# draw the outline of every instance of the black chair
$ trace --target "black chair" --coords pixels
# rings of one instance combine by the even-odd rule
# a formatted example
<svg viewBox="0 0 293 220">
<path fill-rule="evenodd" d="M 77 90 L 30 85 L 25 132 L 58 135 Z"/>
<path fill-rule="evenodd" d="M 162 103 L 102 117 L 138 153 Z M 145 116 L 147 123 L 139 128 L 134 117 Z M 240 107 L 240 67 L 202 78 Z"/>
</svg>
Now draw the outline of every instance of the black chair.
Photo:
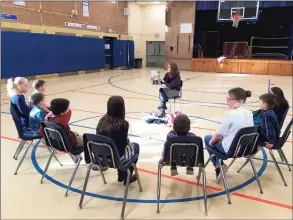
<svg viewBox="0 0 293 220">
<path fill-rule="evenodd" d="M 158 165 L 158 171 L 157 194 L 157 212 L 159 215 L 160 211 L 159 206 L 160 202 L 161 180 L 161 171 L 163 167 L 168 166 L 174 165 L 188 167 L 186 166 L 194 167 L 198 167 L 201 171 L 203 178 L 203 189 L 204 197 L 205 211 L 205 215 L 207 215 L 207 198 L 206 181 L 206 177 L 204 164 L 203 142 L 201 137 L 194 136 L 190 137 L 184 137 L 171 137 L 165 144 L 165 149 L 163 157 L 163 161 L 160 161 Z"/>
<path fill-rule="evenodd" d="M 183 82 L 181 79 L 180 88 L 179 95 L 177 96 L 168 97 L 168 99 L 173 99 L 173 112 L 175 112 L 175 108 L 176 100 L 179 100 L 180 102 L 180 112 L 182 112 L 182 102 L 181 100 L 182 96 L 182 92 Z M 172 108 L 170 107 L 172 107 L 171 102 L 169 102 L 170 112 L 172 112 Z"/>
<path fill-rule="evenodd" d="M 279 124 L 280 128 L 280 130 L 281 130 L 285 121 L 287 114 L 289 110 L 289 107 L 284 114 L 282 119 Z M 278 151 L 280 157 L 283 163 L 284 162 L 285 162 L 282 154 Z M 290 171 L 292 170 L 290 169 L 289 169 Z"/>
<path fill-rule="evenodd" d="M 43 183 L 43 179 L 46 174 L 52 158 L 56 152 L 56 150 L 66 153 L 69 155 L 75 164 L 75 167 L 69 182 L 65 195 L 66 197 L 68 194 L 68 192 L 74 179 L 76 173 L 79 167 L 80 163 L 82 159 L 81 153 L 84 151 L 83 147 L 81 147 L 73 148 L 70 143 L 67 135 L 65 132 L 64 128 L 54 123 L 45 122 L 41 122 L 49 147 L 51 148 L 51 153 L 47 163 L 41 179 L 41 183 Z"/>
<path fill-rule="evenodd" d="M 131 172 L 130 170 L 132 166 L 136 174 L 140 192 L 142 192 L 142 188 L 141 183 L 137 169 L 135 163 L 138 159 L 138 153 L 130 160 L 123 163 L 121 162 L 119 154 L 116 146 L 112 139 L 103 136 L 91 134 L 83 134 L 84 142 L 84 147 L 86 147 L 89 153 L 91 162 L 89 166 L 87 171 L 82 193 L 81 196 L 79 206 L 81 210 L 87 185 L 91 170 L 93 166 L 98 166 L 100 172 L 103 180 L 104 184 L 106 184 L 106 180 L 101 167 L 106 167 L 115 169 L 119 169 L 127 172 L 127 179 L 125 189 L 124 197 L 120 219 L 124 219 L 124 214 L 127 200 L 128 190 L 130 182 Z"/>
<path fill-rule="evenodd" d="M 21 120 L 17 113 L 16 109 L 15 109 L 14 105 L 10 105 L 10 113 L 14 122 L 16 128 L 18 133 L 19 138 L 21 139 L 20 143 L 17 148 L 14 154 L 13 158 L 16 160 L 24 147 L 27 141 L 29 142 L 29 144 L 23 155 L 21 160 L 20 161 L 14 174 L 15 175 L 17 175 L 17 173 L 23 162 L 30 148 L 33 144 L 34 140 L 38 140 L 41 139 L 41 136 L 35 134 L 32 130 L 32 129 L 25 127 L 21 125 Z"/>
<path fill-rule="evenodd" d="M 251 164 L 251 166 L 258 184 L 260 191 L 260 193 L 263 193 L 259 178 L 256 171 L 252 156 L 257 152 L 257 143 L 259 135 L 260 129 L 257 125 L 253 127 L 248 127 L 240 129 L 237 133 L 231 144 L 231 146 L 227 154 L 225 155 L 224 155 L 220 152 L 211 155 L 207 162 L 206 161 L 205 167 L 207 166 L 210 161 L 213 157 L 217 157 L 218 159 L 218 163 L 220 168 L 221 174 L 222 180 L 223 178 L 224 185 L 228 200 L 228 204 L 231 204 L 231 201 L 228 186 L 224 172 L 221 165 L 222 161 L 226 160 L 230 158 L 234 158 L 233 159 L 229 165 L 228 168 L 234 163 L 237 158 L 239 158 L 246 157 Z M 199 172 L 198 179 L 200 179 L 200 174 Z"/>
<path fill-rule="evenodd" d="M 287 186 L 287 184 L 279 166 L 273 153 L 274 150 L 276 150 L 279 154 L 281 158 L 286 164 L 288 167 L 289 171 L 291 171 L 291 169 L 287 159 L 282 149 L 284 146 L 291 132 L 291 128 L 293 123 L 293 118 L 292 118 L 285 130 L 282 136 L 283 137 L 280 137 L 276 144 L 273 146 L 271 150 L 269 150 L 271 156 L 278 172 L 283 181 L 284 185 Z M 237 172 L 239 172 L 241 171 L 243 167 L 245 167 L 248 162 L 247 160 L 239 169 Z"/>
</svg>

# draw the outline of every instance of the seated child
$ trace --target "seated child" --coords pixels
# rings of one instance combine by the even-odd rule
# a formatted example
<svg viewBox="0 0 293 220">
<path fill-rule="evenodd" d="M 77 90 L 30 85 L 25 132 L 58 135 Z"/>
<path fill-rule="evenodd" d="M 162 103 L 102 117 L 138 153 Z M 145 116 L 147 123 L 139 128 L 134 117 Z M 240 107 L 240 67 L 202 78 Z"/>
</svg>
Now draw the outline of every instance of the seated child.
<svg viewBox="0 0 293 220">
<path fill-rule="evenodd" d="M 167 142 L 170 137 L 179 136 L 194 136 L 196 135 L 188 131 L 190 131 L 190 120 L 186 115 L 182 114 L 176 117 L 173 124 L 173 130 L 170 131 L 167 135 Z M 178 175 L 177 169 L 176 165 L 172 163 L 171 166 L 171 176 L 175 176 Z M 186 170 L 186 174 L 191 175 L 193 175 L 193 168 L 191 167 L 187 167 Z M 166 144 L 162 153 L 161 161 L 163 161 L 163 159 L 166 149 L 165 150 Z"/>
<path fill-rule="evenodd" d="M 45 95 L 45 91 L 46 91 L 45 85 L 46 81 L 42 80 L 35 80 L 33 83 L 33 88 L 35 89 L 29 98 L 29 104 L 32 105 L 32 101 L 31 99 L 33 94 L 37 93 L 41 93 Z M 42 103 L 42 106 L 41 106 L 43 110 L 47 113 L 51 112 L 49 111 L 51 110 L 46 107 L 46 103 Z"/>
<path fill-rule="evenodd" d="M 70 101 L 66 99 L 60 98 L 56 98 L 58 99 L 53 99 L 50 104 L 50 106 L 52 110 L 52 112 L 48 114 L 45 118 L 45 121 L 48 122 L 55 123 L 61 126 L 65 129 L 66 134 L 67 134 L 72 147 L 74 148 L 79 147 L 83 147 L 83 137 L 77 133 L 70 130 L 69 123 L 71 116 L 72 113 L 69 107 L 70 103 Z M 40 131 L 40 135 L 44 136 L 43 128 L 41 126 Z"/>
<path fill-rule="evenodd" d="M 7 91 L 10 98 L 10 106 L 14 108 L 20 118 L 21 122 L 20 122 L 23 127 L 29 127 L 29 117 L 30 109 L 25 100 L 25 98 L 23 94 L 27 93 L 28 89 L 28 80 L 25 78 L 21 77 L 17 77 L 15 78 L 11 78 L 7 80 Z"/>
<path fill-rule="evenodd" d="M 33 131 L 35 134 L 39 135 L 39 130 L 41 126 L 41 122 L 45 120 L 45 116 L 46 114 L 42 108 L 43 103 L 44 105 L 45 99 L 45 95 L 41 93 L 33 93 L 31 97 L 31 103 L 33 107 L 31 111 L 30 112 L 29 121 L 30 127 Z"/>
<path fill-rule="evenodd" d="M 275 98 L 276 97 L 272 94 L 267 93 L 260 96 L 260 110 L 262 110 L 261 114 L 260 115 L 260 122 L 261 132 L 259 138 L 259 144 L 260 146 L 264 146 L 270 149 L 276 143 L 279 138 L 280 133 L 279 124 L 277 116 L 273 110 L 276 104 Z"/>
</svg>

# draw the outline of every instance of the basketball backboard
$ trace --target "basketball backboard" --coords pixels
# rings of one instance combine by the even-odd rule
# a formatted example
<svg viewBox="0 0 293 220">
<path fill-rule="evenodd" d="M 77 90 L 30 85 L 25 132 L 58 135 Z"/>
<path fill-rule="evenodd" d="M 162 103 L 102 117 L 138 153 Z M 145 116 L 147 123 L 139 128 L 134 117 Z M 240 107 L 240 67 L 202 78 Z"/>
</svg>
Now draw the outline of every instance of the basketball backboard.
<svg viewBox="0 0 293 220">
<path fill-rule="evenodd" d="M 239 15 L 241 16 L 241 20 L 249 21 L 253 21 L 258 19 L 259 9 L 259 1 L 227 1 L 221 0 L 220 2 L 219 0 L 217 19 L 219 22 L 224 21 L 232 21 L 232 16 L 235 15 Z"/>
</svg>

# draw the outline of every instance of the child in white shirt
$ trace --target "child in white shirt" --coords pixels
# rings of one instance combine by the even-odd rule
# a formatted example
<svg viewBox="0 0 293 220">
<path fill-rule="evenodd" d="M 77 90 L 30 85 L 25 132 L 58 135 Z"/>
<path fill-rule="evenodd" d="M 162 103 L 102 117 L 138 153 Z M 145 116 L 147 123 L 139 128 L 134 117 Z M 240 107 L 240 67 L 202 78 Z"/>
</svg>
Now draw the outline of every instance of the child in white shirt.
<svg viewBox="0 0 293 220">
<path fill-rule="evenodd" d="M 253 115 L 251 111 L 247 110 L 242 106 L 245 102 L 248 97 L 251 97 L 251 92 L 245 90 L 241 88 L 234 88 L 228 91 L 227 102 L 228 106 L 231 110 L 226 117 L 217 130 L 213 135 L 209 135 L 205 137 L 205 141 L 206 149 L 211 156 L 212 154 L 217 155 L 217 153 L 223 154 L 227 154 L 230 148 L 232 142 L 234 138 L 239 130 L 245 127 L 249 127 L 254 126 Z M 220 169 L 217 157 L 213 157 L 211 160 L 215 167 L 216 175 L 217 180 L 219 180 Z M 224 172 L 227 170 L 227 166 L 222 162 L 221 166 L 222 165 Z"/>
</svg>

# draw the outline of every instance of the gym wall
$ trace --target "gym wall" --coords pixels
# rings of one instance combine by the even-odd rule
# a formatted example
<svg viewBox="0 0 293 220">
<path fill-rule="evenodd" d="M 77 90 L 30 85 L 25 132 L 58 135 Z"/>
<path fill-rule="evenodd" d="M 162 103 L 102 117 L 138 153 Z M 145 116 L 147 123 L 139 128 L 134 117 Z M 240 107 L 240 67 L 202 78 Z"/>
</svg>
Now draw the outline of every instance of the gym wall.
<svg viewBox="0 0 293 220">
<path fill-rule="evenodd" d="M 64 22 L 71 22 L 91 25 L 95 25 L 101 27 L 100 32 L 106 32 L 110 29 L 112 29 L 114 33 L 127 34 L 128 30 L 128 25 L 127 16 L 124 15 L 124 8 L 127 8 L 127 2 L 120 1 L 122 2 L 113 3 L 109 1 L 105 2 L 99 1 L 89 1 L 89 17 L 84 17 L 82 14 L 82 1 L 75 1 L 77 2 L 69 1 L 25 1 L 25 6 L 14 5 L 13 1 L 5 1 L 1 3 L 2 4 L 1 13 L 14 14 L 18 16 L 18 20 L 14 22 L 35 25 L 41 25 L 57 27 L 66 27 Z M 72 10 L 77 10 L 77 16 L 71 18 Z"/>
<path fill-rule="evenodd" d="M 194 24 L 195 20 L 195 2 L 191 2 L 187 1 L 183 2 L 179 2 L 173 1 L 170 9 L 170 24 L 167 31 L 165 35 L 165 64 L 175 62 L 178 66 L 180 70 L 191 70 L 192 59 L 193 51 Z M 192 23 L 192 33 L 180 33 L 180 25 L 183 23 Z M 172 46 L 173 50 L 170 50 Z"/>
<path fill-rule="evenodd" d="M 113 2 L 89 2 L 89 17 L 82 17 L 82 2 L 33 2 L 25 1 L 25 6 L 15 6 L 12 1 L 2 3 L 3 7 L 1 13 L 14 14 L 18 16 L 18 21 L 2 20 L 1 45 L 2 60 L 1 71 L 1 78 L 6 79 L 10 77 L 21 76 L 31 76 L 57 73 L 60 75 L 65 75 L 65 73 L 76 73 L 79 71 L 94 71 L 105 68 L 105 41 L 102 36 L 115 37 L 122 40 L 118 40 L 118 45 L 130 45 L 134 49 L 133 41 L 128 42 L 132 38 L 126 34 L 128 27 L 127 16 L 124 16 L 124 10 L 127 6 L 127 2 L 111 3 Z M 101 30 L 97 31 L 79 28 L 72 28 L 65 26 L 65 22 L 70 22 L 100 26 Z M 124 46 L 122 51 L 117 51 L 113 55 L 113 59 L 117 60 L 121 59 L 126 61 L 120 64 L 124 67 L 127 60 L 128 60 L 128 55 Z M 78 15 L 72 18 L 71 11 L 76 8 Z M 106 33 L 110 27 L 114 33 Z M 129 57 L 134 59 L 133 52 Z M 115 67 L 119 67 L 119 62 Z M 41 6 L 41 12 L 38 11 Z"/>
</svg>

